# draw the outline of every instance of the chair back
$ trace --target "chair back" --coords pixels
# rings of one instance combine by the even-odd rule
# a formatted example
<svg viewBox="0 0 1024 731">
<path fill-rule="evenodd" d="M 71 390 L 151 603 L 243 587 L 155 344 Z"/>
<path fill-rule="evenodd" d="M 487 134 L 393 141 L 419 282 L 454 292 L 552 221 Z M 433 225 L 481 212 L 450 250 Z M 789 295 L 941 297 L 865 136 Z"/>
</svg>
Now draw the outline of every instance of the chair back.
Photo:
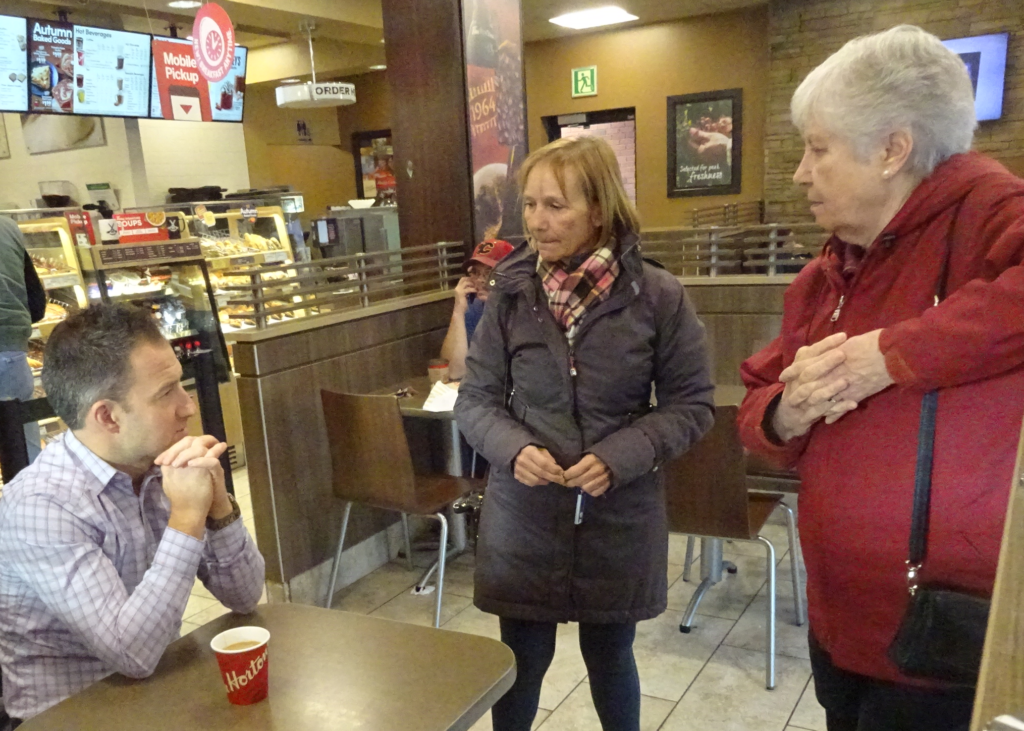
<svg viewBox="0 0 1024 731">
<path fill-rule="evenodd" d="M 703 438 L 681 457 L 665 466 L 666 496 L 669 530 L 674 532 L 731 539 L 751 539 L 745 454 L 736 429 L 738 406 L 722 406 L 717 408 L 714 426 Z"/>
<path fill-rule="evenodd" d="M 413 466 L 397 397 L 390 395 L 346 394 L 321 389 L 321 395 L 332 463 L 332 477 L 333 491 L 336 498 L 403 512 L 415 512 L 416 498 Z"/>
</svg>

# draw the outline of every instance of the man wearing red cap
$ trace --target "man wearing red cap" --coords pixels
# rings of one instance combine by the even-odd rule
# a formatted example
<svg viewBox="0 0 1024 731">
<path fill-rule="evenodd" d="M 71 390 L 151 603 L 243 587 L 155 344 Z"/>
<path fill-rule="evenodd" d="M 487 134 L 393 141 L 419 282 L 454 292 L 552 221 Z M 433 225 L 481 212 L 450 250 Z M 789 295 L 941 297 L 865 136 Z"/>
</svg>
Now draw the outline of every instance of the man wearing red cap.
<svg viewBox="0 0 1024 731">
<path fill-rule="evenodd" d="M 441 350 L 441 357 L 449 362 L 448 370 L 450 379 L 455 380 L 461 379 L 465 373 L 465 360 L 474 331 L 482 316 L 488 292 L 488 280 L 492 270 L 500 260 L 513 251 L 513 246 L 504 240 L 489 239 L 479 244 L 474 250 L 472 257 L 466 262 L 467 276 L 461 278 L 455 290 L 455 303 L 448 331 Z"/>
</svg>

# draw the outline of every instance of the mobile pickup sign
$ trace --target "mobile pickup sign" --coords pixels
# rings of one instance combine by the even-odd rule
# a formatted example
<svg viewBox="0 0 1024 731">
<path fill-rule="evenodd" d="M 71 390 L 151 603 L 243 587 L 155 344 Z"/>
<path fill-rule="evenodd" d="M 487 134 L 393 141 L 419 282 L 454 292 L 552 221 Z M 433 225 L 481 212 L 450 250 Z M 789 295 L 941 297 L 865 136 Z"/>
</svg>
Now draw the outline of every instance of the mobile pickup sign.
<svg viewBox="0 0 1024 731">
<path fill-rule="evenodd" d="M 205 122 L 213 121 L 242 122 L 245 87 L 246 47 L 236 46 L 230 71 L 220 82 L 210 83 L 202 74 L 191 42 L 166 38 L 153 38 L 153 74 L 151 117 L 174 120 Z"/>
</svg>

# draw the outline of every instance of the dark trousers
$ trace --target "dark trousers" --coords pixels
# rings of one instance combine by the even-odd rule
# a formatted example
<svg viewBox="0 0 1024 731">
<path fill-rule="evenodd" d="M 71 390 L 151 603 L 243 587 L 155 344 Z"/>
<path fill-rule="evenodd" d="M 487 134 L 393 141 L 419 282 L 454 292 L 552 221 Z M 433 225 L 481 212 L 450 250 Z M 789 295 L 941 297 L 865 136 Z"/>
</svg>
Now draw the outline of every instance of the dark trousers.
<svg viewBox="0 0 1024 731">
<path fill-rule="evenodd" d="M 826 710 L 827 731 L 965 731 L 969 729 L 973 709 L 974 689 L 927 689 L 881 681 L 840 669 L 834 666 L 829 655 L 817 642 L 812 634 L 810 638 L 810 658 L 817 699 Z"/>
<path fill-rule="evenodd" d="M 617 624 L 579 624 L 580 647 L 588 672 L 593 701 L 604 731 L 639 731 L 640 685 L 632 647 L 635 636 L 635 623 Z M 536 715 L 543 678 L 554 656 L 557 624 L 500 618 L 501 640 L 512 649 L 516 659 L 517 675 L 514 685 L 492 708 L 493 731 L 528 731 Z"/>
</svg>

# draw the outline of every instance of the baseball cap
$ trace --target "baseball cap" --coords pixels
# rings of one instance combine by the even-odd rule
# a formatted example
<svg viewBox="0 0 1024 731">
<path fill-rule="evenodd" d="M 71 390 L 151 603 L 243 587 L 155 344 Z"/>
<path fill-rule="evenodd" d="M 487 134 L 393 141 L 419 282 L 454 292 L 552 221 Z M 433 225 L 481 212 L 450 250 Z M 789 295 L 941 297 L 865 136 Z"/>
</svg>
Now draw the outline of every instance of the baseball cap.
<svg viewBox="0 0 1024 731">
<path fill-rule="evenodd" d="M 493 269 L 498 263 L 502 259 L 513 251 L 514 247 L 506 241 L 495 239 L 489 239 L 482 242 L 476 246 L 470 259 L 464 264 L 468 267 L 472 263 L 478 263 Z"/>
</svg>

